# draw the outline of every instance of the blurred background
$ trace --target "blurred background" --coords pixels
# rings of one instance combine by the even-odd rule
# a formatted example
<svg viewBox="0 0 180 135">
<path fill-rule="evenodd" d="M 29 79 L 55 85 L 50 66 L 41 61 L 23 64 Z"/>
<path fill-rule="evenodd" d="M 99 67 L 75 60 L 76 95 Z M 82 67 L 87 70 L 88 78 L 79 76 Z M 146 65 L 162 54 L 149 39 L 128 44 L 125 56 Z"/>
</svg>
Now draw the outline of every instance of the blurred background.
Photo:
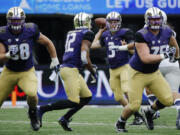
<svg viewBox="0 0 180 135">
<path fill-rule="evenodd" d="M 32 22 L 36 23 L 39 27 L 40 31 L 52 40 L 55 46 L 58 56 L 60 62 L 62 61 L 62 57 L 64 52 L 64 47 L 65 39 L 66 35 L 69 30 L 73 29 L 73 18 L 75 14 L 81 12 L 85 12 L 89 13 L 93 15 L 93 20 L 98 17 L 106 17 L 106 14 L 112 11 L 118 11 L 122 16 L 122 27 L 126 27 L 131 29 L 135 32 L 140 29 L 144 26 L 144 14 L 147 8 L 154 6 L 158 7 L 164 11 L 165 11 L 168 17 L 168 23 L 173 26 L 173 28 L 177 33 L 177 40 L 179 44 L 180 38 L 180 29 L 177 27 L 180 23 L 180 0 L 0 0 L 0 6 L 1 4 L 0 13 L 0 26 L 6 25 L 6 14 L 9 8 L 15 6 L 19 6 L 25 10 L 26 16 L 26 22 Z M 36 44 L 34 47 L 34 55 L 35 65 L 37 73 L 38 79 L 38 86 L 39 104 L 42 104 L 57 101 L 55 100 L 66 98 L 66 97 L 60 78 L 58 83 L 51 82 L 48 78 L 51 73 L 49 69 L 50 59 L 49 54 L 43 46 Z M 89 87 L 93 93 L 93 99 L 90 104 L 117 104 L 114 100 L 113 95 L 108 82 L 109 76 L 108 67 L 106 58 L 105 49 L 103 48 L 101 49 L 91 50 L 91 59 L 94 64 L 98 65 L 99 70 L 98 71 L 99 79 L 95 84 L 91 84 L 90 81 L 91 79 L 87 71 L 82 71 L 82 74 L 87 82 Z M 9 96 L 8 100 L 12 100 L 19 101 L 14 104 L 25 100 L 25 94 L 17 87 L 16 87 L 13 94 Z M 95 33 L 99 30 L 92 20 L 92 30 Z M 143 99 L 143 103 L 146 104 L 146 98 L 144 95 Z M 12 95 L 16 95 L 13 98 Z"/>
</svg>

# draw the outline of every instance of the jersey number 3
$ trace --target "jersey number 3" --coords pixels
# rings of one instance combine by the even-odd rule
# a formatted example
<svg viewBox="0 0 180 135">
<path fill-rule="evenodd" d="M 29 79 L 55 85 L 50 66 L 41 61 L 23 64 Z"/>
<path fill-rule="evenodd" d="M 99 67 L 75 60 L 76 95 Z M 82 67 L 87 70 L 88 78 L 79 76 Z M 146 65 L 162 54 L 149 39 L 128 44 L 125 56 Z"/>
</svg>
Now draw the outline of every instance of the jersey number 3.
<svg viewBox="0 0 180 135">
<path fill-rule="evenodd" d="M 114 58 L 115 56 L 115 50 L 109 50 L 110 52 L 110 54 L 108 54 L 109 59 L 110 58 Z M 115 42 L 108 42 L 108 46 L 115 46 L 114 43 Z"/>
</svg>

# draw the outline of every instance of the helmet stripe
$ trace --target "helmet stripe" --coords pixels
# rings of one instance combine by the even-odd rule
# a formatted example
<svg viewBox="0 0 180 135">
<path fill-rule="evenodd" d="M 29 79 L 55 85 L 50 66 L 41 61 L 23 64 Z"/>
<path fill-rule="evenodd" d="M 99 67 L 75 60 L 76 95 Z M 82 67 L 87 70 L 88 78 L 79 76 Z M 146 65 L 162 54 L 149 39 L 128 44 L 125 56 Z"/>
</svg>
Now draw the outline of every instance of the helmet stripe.
<svg viewBox="0 0 180 135">
<path fill-rule="evenodd" d="M 154 6 L 152 9 L 154 14 L 155 14 L 155 11 Z"/>
<path fill-rule="evenodd" d="M 18 10 L 16 6 L 15 8 L 15 12 L 16 10 L 15 15 L 16 16 L 18 16 Z"/>
<path fill-rule="evenodd" d="M 157 8 L 155 8 L 155 13 L 157 16 L 158 13 Z"/>
<path fill-rule="evenodd" d="M 18 16 L 18 8 L 16 7 L 15 6 L 16 16 Z"/>
<path fill-rule="evenodd" d="M 79 16 L 80 14 L 79 13 L 77 19 L 78 17 L 78 24 L 80 27 L 80 23 Z"/>
<path fill-rule="evenodd" d="M 14 16 L 15 14 L 15 8 L 13 8 L 14 12 Z"/>
</svg>

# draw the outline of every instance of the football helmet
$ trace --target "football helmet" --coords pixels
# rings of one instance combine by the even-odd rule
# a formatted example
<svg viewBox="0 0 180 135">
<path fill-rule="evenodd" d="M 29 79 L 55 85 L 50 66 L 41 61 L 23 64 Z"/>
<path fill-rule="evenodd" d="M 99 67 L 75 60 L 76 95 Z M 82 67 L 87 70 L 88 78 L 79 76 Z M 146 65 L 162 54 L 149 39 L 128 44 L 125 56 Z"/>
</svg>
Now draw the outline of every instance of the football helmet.
<svg viewBox="0 0 180 135">
<path fill-rule="evenodd" d="M 155 30 L 159 30 L 161 27 L 163 23 L 163 17 L 162 12 L 159 8 L 155 7 L 151 7 L 153 8 L 150 8 L 146 10 L 144 18 L 145 18 L 145 23 L 150 29 Z"/>
<path fill-rule="evenodd" d="M 26 16 L 25 13 L 23 9 L 19 7 L 13 7 L 9 9 L 6 15 L 7 22 L 7 26 L 12 30 L 14 31 L 18 31 L 22 30 L 23 26 L 24 22 L 25 24 L 25 20 Z"/>
<path fill-rule="evenodd" d="M 166 25 L 167 23 L 167 14 L 162 10 L 161 9 L 163 18 L 163 24 Z"/>
<path fill-rule="evenodd" d="M 75 29 L 86 28 L 91 29 L 91 15 L 88 14 L 83 12 L 79 12 L 81 13 L 76 14 L 74 18 L 74 25 Z"/>
<path fill-rule="evenodd" d="M 120 29 L 122 20 L 121 15 L 117 12 L 113 12 L 115 11 L 108 13 L 106 17 L 106 25 L 107 29 L 111 31 L 111 32 L 115 32 Z"/>
</svg>

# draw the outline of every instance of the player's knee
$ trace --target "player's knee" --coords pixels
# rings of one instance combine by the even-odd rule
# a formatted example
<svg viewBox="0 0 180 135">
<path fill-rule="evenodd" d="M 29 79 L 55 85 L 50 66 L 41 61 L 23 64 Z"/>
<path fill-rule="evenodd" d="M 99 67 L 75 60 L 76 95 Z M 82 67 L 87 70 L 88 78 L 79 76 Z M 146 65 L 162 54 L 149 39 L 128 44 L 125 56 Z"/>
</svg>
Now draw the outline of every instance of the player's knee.
<svg viewBox="0 0 180 135">
<path fill-rule="evenodd" d="M 70 108 L 73 108 L 74 106 L 78 106 L 79 103 L 69 100 L 67 100 L 68 102 L 67 103 Z"/>
<path fill-rule="evenodd" d="M 174 105 L 173 104 L 173 98 L 174 97 L 170 96 L 166 98 L 162 104 L 166 106 L 167 107 Z"/>
<path fill-rule="evenodd" d="M 33 90 L 29 90 L 25 91 L 26 95 L 30 97 L 34 97 L 37 96 L 37 91 Z M 24 91 L 24 90 L 23 89 L 23 91 Z"/>
<path fill-rule="evenodd" d="M 3 101 L 0 101 L 0 109 L 3 103 Z"/>
<path fill-rule="evenodd" d="M 80 103 L 84 105 L 88 104 L 92 98 L 92 96 L 90 97 L 80 98 Z"/>
<path fill-rule="evenodd" d="M 129 105 L 130 109 L 134 112 L 137 112 L 139 109 L 141 105 L 141 103 L 137 102 L 133 102 L 135 103 L 130 103 Z"/>
<path fill-rule="evenodd" d="M 114 93 L 114 97 L 115 101 L 119 102 L 123 100 L 124 99 L 123 95 L 119 93 L 119 94 Z"/>
<path fill-rule="evenodd" d="M 74 103 L 79 104 L 80 103 L 80 99 L 78 98 L 72 98 L 68 97 L 68 100 Z"/>
<path fill-rule="evenodd" d="M 26 96 L 32 97 L 36 97 L 37 95 L 37 93 L 29 93 L 25 95 L 28 95 Z"/>
</svg>

